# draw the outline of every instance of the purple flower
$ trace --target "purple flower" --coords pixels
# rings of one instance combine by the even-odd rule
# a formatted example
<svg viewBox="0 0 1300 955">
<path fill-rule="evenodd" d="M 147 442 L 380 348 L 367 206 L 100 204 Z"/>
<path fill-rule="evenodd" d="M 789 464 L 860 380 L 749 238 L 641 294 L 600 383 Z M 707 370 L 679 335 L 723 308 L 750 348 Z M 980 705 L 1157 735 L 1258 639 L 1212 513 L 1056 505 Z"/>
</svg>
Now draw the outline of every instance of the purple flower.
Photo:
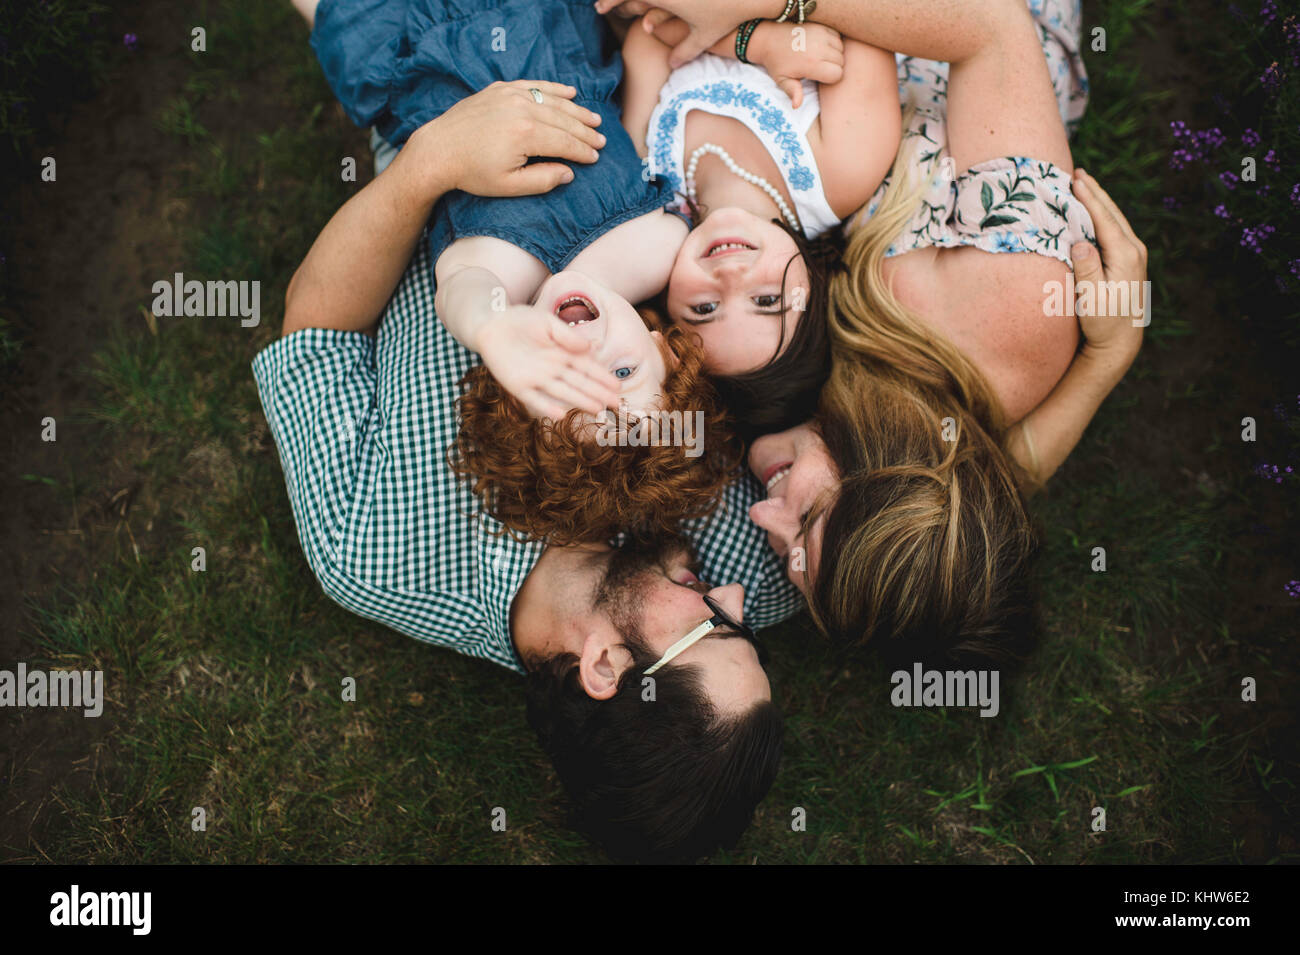
<svg viewBox="0 0 1300 955">
<path fill-rule="evenodd" d="M 138 38 L 136 34 L 129 32 L 124 34 L 123 39 L 123 43 L 126 48 L 131 51 L 135 51 L 138 47 Z"/>
<path fill-rule="evenodd" d="M 1219 204 L 1214 208 L 1213 213 L 1215 216 L 1225 220 L 1230 218 L 1229 212 L 1224 204 Z"/>
<path fill-rule="evenodd" d="M 1168 211 L 1176 211 L 1180 206 L 1180 204 L 1176 198 L 1172 196 L 1165 196 L 1163 199 L 1164 208 Z"/>
<path fill-rule="evenodd" d="M 1222 147 L 1226 142 L 1226 138 L 1219 127 L 1214 127 L 1209 129 L 1193 133 L 1192 136 L 1194 142 L 1203 149 L 1217 149 Z"/>
<path fill-rule="evenodd" d="M 1282 81 L 1282 75 L 1278 68 L 1278 64 L 1275 60 L 1264 72 L 1260 77 L 1260 83 L 1267 92 L 1271 93 L 1275 93 L 1280 89 Z"/>
<path fill-rule="evenodd" d="M 1291 261 L 1290 266 L 1290 273 L 1300 279 L 1300 257 Z"/>
<path fill-rule="evenodd" d="M 1300 580 L 1290 580 L 1285 587 L 1286 593 L 1293 598 L 1300 598 Z"/>
<path fill-rule="evenodd" d="M 1277 230 L 1272 226 L 1265 223 L 1255 228 L 1247 227 L 1243 228 L 1240 245 L 1257 254 L 1262 253 L 1262 243 Z"/>
<path fill-rule="evenodd" d="M 1241 140 L 1242 144 L 1248 148 L 1252 148 L 1260 145 L 1261 140 L 1259 134 L 1251 128 L 1247 128 L 1242 135 Z"/>
<path fill-rule="evenodd" d="M 1234 190 L 1240 181 L 1239 177 L 1230 171 L 1225 171 L 1220 174 L 1219 178 L 1229 190 Z"/>
<path fill-rule="evenodd" d="M 1280 169 L 1280 164 L 1276 157 L 1276 153 L 1274 149 L 1270 149 L 1264 156 L 1264 163 L 1276 171 Z"/>
<path fill-rule="evenodd" d="M 1277 19 L 1277 9 L 1275 0 L 1263 0 L 1260 10 L 1260 16 L 1266 26 L 1272 23 Z"/>
<path fill-rule="evenodd" d="M 1300 205 L 1300 183 L 1294 184 L 1290 195 L 1290 199 L 1293 204 Z"/>
</svg>

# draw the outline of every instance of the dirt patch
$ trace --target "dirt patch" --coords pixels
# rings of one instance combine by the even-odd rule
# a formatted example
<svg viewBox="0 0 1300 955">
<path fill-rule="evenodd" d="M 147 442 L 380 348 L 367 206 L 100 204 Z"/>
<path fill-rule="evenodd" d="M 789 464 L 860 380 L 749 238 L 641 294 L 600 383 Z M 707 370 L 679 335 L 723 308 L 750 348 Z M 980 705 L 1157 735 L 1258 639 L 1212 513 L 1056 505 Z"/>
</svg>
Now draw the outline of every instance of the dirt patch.
<svg viewBox="0 0 1300 955">
<path fill-rule="evenodd" d="M 116 4 L 106 27 L 114 37 L 133 31 L 143 38 L 136 53 L 119 46 L 105 83 L 93 99 L 51 119 L 48 133 L 31 155 L 57 159 L 57 181 L 47 184 L 35 176 L 14 186 L 8 200 L 21 229 L 7 255 L 23 351 L 5 386 L 0 418 L 0 479 L 6 492 L 6 547 L 0 548 L 0 668 L 11 669 L 18 660 L 37 667 L 44 658 L 34 638 L 30 607 L 86 585 L 112 556 L 141 546 L 151 532 L 157 504 L 133 470 L 139 452 L 87 414 L 95 394 L 93 355 L 122 323 L 143 321 L 138 307 L 178 250 L 175 170 L 183 160 L 182 147 L 154 127 L 159 110 L 190 73 L 182 40 L 189 32 L 180 5 L 157 1 Z M 5 709 L 0 715 L 0 781 L 7 795 L 0 817 L 0 858 L 40 858 L 40 835 L 52 812 L 48 794 L 59 785 L 87 786 L 99 758 L 97 742 L 112 730 L 109 712 L 94 720 L 69 711 Z M 54 418 L 57 441 L 42 441 L 42 419 Z"/>
</svg>

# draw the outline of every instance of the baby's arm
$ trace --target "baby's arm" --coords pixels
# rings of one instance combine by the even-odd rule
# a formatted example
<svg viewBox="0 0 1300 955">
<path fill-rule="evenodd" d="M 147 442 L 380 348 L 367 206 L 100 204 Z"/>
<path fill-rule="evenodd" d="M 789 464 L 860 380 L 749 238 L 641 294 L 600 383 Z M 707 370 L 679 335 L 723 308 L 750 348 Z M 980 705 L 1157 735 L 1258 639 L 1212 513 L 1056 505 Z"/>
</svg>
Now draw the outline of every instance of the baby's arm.
<svg viewBox="0 0 1300 955">
<path fill-rule="evenodd" d="M 543 264 L 532 255 L 501 239 L 479 236 L 454 241 L 439 257 L 435 265 L 435 311 L 449 331 L 465 347 L 478 353 L 499 384 L 523 404 L 532 416 L 560 420 L 573 407 L 595 414 L 617 404 L 617 383 L 610 371 L 587 356 L 589 343 L 543 309 L 524 303 L 530 301 L 549 274 Z M 503 283 L 500 274 L 511 278 Z"/>
<path fill-rule="evenodd" d="M 669 48 L 643 29 L 638 22 L 629 29 L 622 48 L 625 75 L 622 111 L 622 121 L 639 155 L 643 157 L 647 155 L 646 139 L 649 121 L 657 104 L 660 92 L 670 74 L 668 63 Z"/>
<path fill-rule="evenodd" d="M 763 67 L 790 97 L 796 109 L 802 102 L 802 78 L 832 85 L 840 80 L 843 62 L 843 52 L 839 34 L 829 28 L 811 22 L 801 25 L 763 21 L 752 31 L 745 58 L 752 64 Z M 623 44 L 625 79 L 623 122 L 641 157 L 646 155 L 645 143 L 649 120 L 658 101 L 660 92 L 671 72 L 668 61 L 671 49 L 687 36 L 688 28 L 684 22 L 676 18 L 655 24 L 653 35 L 647 32 L 640 20 L 629 28 Z M 736 34 L 734 30 L 706 52 L 736 60 Z"/>
<path fill-rule="evenodd" d="M 844 39 L 844 75 L 840 82 L 820 89 L 820 145 L 816 157 L 830 207 L 843 220 L 869 200 L 890 170 L 901 143 L 901 110 L 898 88 L 896 61 L 893 53 L 852 39 Z"/>
</svg>

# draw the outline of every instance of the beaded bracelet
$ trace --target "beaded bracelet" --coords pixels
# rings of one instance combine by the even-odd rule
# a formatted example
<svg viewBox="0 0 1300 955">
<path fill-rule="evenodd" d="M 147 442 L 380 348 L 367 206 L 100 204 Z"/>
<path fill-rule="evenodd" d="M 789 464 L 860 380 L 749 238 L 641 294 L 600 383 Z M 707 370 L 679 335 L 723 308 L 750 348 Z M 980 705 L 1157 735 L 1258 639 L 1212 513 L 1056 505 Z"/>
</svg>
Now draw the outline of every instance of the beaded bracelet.
<svg viewBox="0 0 1300 955">
<path fill-rule="evenodd" d="M 816 0 L 787 0 L 786 6 L 781 16 L 775 22 L 785 22 L 790 16 L 797 4 L 798 11 L 797 16 L 797 23 L 801 24 L 805 22 L 806 17 L 815 11 L 816 4 Z"/>
<path fill-rule="evenodd" d="M 740 62 L 748 64 L 750 60 L 746 56 L 749 43 L 756 28 L 762 22 L 762 18 L 757 18 L 744 22 L 737 30 L 735 45 L 736 58 Z"/>
</svg>

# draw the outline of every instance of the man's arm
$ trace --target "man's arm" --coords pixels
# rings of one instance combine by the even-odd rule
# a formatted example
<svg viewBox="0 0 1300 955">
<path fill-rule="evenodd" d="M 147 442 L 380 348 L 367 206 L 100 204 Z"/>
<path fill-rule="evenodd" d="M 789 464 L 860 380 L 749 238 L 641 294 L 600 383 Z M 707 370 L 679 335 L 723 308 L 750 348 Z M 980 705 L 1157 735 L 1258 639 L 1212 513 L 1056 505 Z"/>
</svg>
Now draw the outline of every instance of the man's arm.
<svg viewBox="0 0 1300 955">
<path fill-rule="evenodd" d="M 1027 472 L 1033 490 L 1045 483 L 1074 449 L 1102 402 L 1127 371 L 1140 348 L 1150 303 L 1145 300 L 1147 250 L 1116 205 L 1089 174 L 1078 170 L 1074 182 L 1074 193 L 1089 211 L 1095 226 L 1102 254 L 1081 242 L 1072 249 L 1078 287 L 1084 283 L 1123 282 L 1143 290 L 1135 303 L 1130 297 L 1128 310 L 1119 309 L 1121 297 L 1106 295 L 1105 300 L 1113 307 L 1105 314 L 1082 316 L 1080 322 L 1087 341 L 1065 375 L 1046 399 L 1007 434 L 1007 450 Z M 1098 307 L 1104 302 L 1101 295 L 1092 296 Z"/>
<path fill-rule="evenodd" d="M 573 87 L 540 81 L 497 83 L 464 100 L 415 132 L 387 169 L 347 203 L 330 220 L 295 273 L 287 290 L 283 336 L 307 327 L 371 333 L 406 268 L 437 200 L 454 188 L 482 196 L 510 196 L 543 193 L 572 178 L 572 171 L 562 162 L 526 164 L 531 157 L 542 156 L 593 163 L 605 138 L 595 129 L 601 117 L 571 102 Z M 529 91 L 535 87 L 544 94 L 540 105 Z"/>
</svg>

